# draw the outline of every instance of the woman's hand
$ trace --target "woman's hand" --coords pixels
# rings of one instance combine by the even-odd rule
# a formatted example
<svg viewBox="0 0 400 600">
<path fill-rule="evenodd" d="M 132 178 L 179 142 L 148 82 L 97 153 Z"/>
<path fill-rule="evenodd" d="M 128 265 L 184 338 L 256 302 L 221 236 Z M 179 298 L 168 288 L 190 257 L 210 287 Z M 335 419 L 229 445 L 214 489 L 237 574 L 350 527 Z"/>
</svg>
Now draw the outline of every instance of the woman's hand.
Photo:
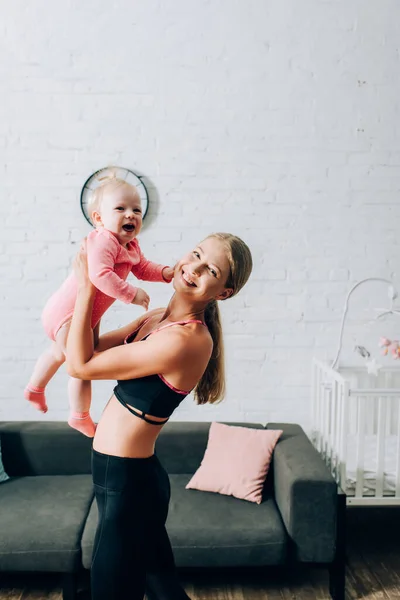
<svg viewBox="0 0 400 600">
<path fill-rule="evenodd" d="M 79 250 L 74 260 L 73 267 L 76 278 L 77 279 L 78 287 L 82 288 L 89 289 L 94 293 L 95 289 L 89 278 L 88 269 L 87 252 L 87 248 L 86 237 L 82 242 Z"/>
</svg>

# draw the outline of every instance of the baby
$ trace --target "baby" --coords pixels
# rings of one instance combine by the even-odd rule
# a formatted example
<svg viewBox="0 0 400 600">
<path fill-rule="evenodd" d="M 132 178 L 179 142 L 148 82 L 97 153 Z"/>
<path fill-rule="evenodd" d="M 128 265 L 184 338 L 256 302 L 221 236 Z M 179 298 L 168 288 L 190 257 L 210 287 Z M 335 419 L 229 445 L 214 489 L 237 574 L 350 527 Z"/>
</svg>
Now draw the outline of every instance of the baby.
<svg viewBox="0 0 400 600">
<path fill-rule="evenodd" d="M 142 211 L 140 197 L 135 187 L 114 176 L 103 178 L 91 197 L 89 208 L 95 229 L 87 236 L 88 266 L 90 279 L 97 289 L 94 301 L 91 321 L 95 346 L 98 340 L 100 320 L 103 315 L 116 299 L 148 308 L 149 296 L 143 289 L 137 288 L 126 282 L 127 276 L 131 271 L 139 280 L 169 282 L 173 279 L 173 268 L 149 262 L 143 255 L 136 238 L 142 227 Z M 45 395 L 45 387 L 65 360 L 66 344 L 77 293 L 77 283 L 73 272 L 51 297 L 45 306 L 42 316 L 44 328 L 53 345 L 38 358 L 29 382 L 23 394 L 36 408 L 44 413 L 48 410 Z M 91 382 L 70 377 L 68 388 L 70 410 L 68 424 L 89 437 L 94 437 L 95 426 L 89 414 L 91 402 Z"/>
</svg>

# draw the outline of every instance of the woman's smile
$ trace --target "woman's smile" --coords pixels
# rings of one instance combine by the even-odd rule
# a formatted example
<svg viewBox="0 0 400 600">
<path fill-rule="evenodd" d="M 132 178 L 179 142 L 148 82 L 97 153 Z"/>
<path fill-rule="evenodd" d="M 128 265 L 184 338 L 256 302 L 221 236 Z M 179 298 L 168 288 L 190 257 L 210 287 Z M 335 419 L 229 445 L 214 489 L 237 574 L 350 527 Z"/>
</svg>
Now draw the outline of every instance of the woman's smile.
<svg viewBox="0 0 400 600">
<path fill-rule="evenodd" d="M 181 276 L 182 278 L 185 283 L 188 287 L 197 287 L 197 284 L 196 284 L 191 276 L 183 270 L 182 269 Z"/>
</svg>

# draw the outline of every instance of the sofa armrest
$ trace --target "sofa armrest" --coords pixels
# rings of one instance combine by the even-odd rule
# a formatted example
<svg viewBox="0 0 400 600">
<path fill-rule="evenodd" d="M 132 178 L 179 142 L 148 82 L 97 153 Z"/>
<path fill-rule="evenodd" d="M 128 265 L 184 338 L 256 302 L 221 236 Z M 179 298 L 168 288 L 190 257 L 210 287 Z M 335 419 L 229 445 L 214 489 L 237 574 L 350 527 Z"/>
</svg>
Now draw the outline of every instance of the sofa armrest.
<svg viewBox="0 0 400 600">
<path fill-rule="evenodd" d="M 6 471 L 10 476 L 56 475 L 91 474 L 91 448 L 92 440 L 73 429 L 63 422 L 47 422 L 0 422 L 0 433 L 3 463 Z"/>
<path fill-rule="evenodd" d="M 332 562 L 335 554 L 336 538 L 337 496 L 338 490 L 337 485 L 321 457 L 312 445 L 302 428 L 298 425 L 275 423 L 268 423 L 266 429 L 282 429 L 283 433 L 274 451 L 273 460 L 273 483 L 275 500 L 288 533 L 291 539 L 295 559 L 302 562 Z"/>
</svg>

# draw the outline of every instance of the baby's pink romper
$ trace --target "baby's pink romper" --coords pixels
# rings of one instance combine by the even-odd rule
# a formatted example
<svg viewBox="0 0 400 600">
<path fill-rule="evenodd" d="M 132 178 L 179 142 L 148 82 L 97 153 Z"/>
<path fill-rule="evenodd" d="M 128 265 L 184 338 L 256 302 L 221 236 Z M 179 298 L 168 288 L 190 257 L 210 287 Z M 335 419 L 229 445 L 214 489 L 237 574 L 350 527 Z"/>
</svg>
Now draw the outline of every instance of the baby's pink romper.
<svg viewBox="0 0 400 600">
<path fill-rule="evenodd" d="M 92 329 L 96 326 L 107 309 L 118 299 L 128 304 L 132 302 L 138 289 L 125 281 L 130 271 L 138 279 L 147 281 L 170 282 L 163 277 L 162 271 L 166 266 L 151 262 L 145 258 L 136 239 L 129 243 L 127 247 L 122 246 L 114 234 L 103 228 L 94 230 L 87 236 L 88 269 L 90 279 L 97 289 L 94 301 L 91 323 Z M 54 340 L 59 329 L 72 318 L 77 292 L 77 281 L 73 272 L 46 303 L 42 315 L 42 322 L 45 330 L 50 339 Z"/>
</svg>

